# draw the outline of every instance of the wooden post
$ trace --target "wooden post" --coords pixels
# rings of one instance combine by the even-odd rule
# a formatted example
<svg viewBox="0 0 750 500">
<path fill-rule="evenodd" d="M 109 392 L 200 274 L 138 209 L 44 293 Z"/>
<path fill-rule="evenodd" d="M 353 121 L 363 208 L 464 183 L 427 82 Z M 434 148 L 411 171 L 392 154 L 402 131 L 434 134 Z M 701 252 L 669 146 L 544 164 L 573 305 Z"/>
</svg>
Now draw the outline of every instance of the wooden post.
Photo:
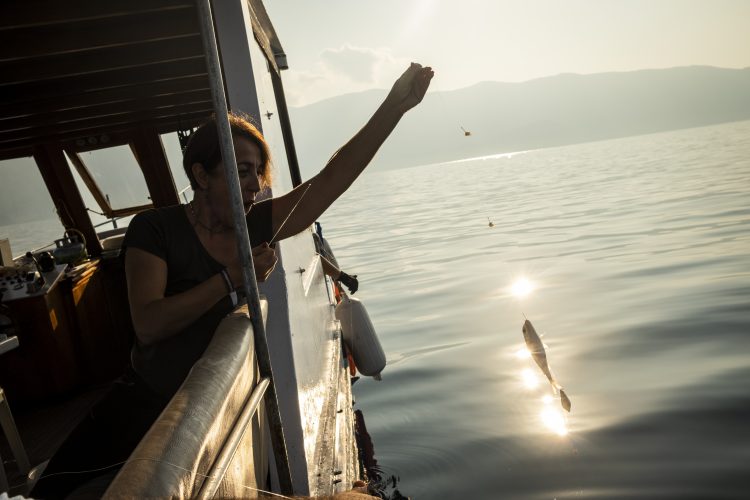
<svg viewBox="0 0 750 500">
<path fill-rule="evenodd" d="M 155 129 L 139 129 L 133 132 L 133 139 L 131 143 L 131 148 L 144 175 L 151 199 L 155 207 L 162 207 L 180 204 L 178 193 L 171 172 L 167 157 L 159 135 Z"/>
<path fill-rule="evenodd" d="M 99 256 L 102 251 L 101 245 L 62 149 L 59 144 L 46 144 L 34 147 L 33 156 L 55 206 L 62 223 L 66 229 L 72 227 L 81 231 L 86 239 L 86 247 L 90 256 Z"/>
</svg>

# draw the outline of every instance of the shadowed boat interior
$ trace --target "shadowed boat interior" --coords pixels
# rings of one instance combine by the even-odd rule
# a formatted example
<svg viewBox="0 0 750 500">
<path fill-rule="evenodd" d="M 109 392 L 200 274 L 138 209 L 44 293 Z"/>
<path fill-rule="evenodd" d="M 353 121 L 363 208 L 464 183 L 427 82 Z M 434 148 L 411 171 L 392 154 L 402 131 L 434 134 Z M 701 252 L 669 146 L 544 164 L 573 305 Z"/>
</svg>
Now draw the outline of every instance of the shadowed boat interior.
<svg viewBox="0 0 750 500">
<path fill-rule="evenodd" d="M 107 491 L 105 497 L 115 498 L 172 497 L 212 497 L 229 498 L 246 497 L 255 489 L 267 489 L 265 484 L 268 472 L 268 445 L 262 422 L 263 412 L 253 414 L 261 399 L 252 393 L 255 388 L 264 389 L 263 381 L 259 378 L 253 343 L 253 328 L 244 305 L 222 321 L 204 355 L 197 361 L 183 384 L 125 464 Z M 267 302 L 263 300 L 264 317 L 267 313 Z"/>
<path fill-rule="evenodd" d="M 6 389 L 33 467 L 47 461 L 125 367 L 133 339 L 124 274 L 117 250 L 123 236 L 96 231 L 72 170 L 76 170 L 104 215 L 111 218 L 133 214 L 149 208 L 175 205 L 180 201 L 160 135 L 194 129 L 214 112 L 196 1 L 192 0 L 73 0 L 63 3 L 51 0 L 14 0 L 4 3 L 0 26 L 0 151 L 0 161 L 32 156 L 63 226 L 81 232 L 90 259 L 40 295 L 13 301 L 12 312 L 19 325 L 19 348 L 4 355 L 0 365 L 0 385 Z M 209 486 L 217 496 L 247 496 L 248 488 L 263 487 L 268 479 L 268 457 L 263 410 L 247 420 L 253 386 L 259 385 L 250 321 L 240 312 L 229 318 L 170 405 L 137 450 L 110 490 L 117 496 L 171 496 L 176 490 L 185 496 L 208 495 Z M 119 146 L 129 147 L 145 179 L 150 204 L 123 208 L 111 207 L 79 154 Z M 286 58 L 260 0 L 248 0 L 249 26 L 266 61 L 277 102 L 277 114 L 293 181 L 301 182 L 278 70 L 286 68 Z M 11 493 L 26 491 L 18 484 L 24 480 L 8 461 Z M 332 411 L 325 429 L 347 424 Z M 338 345 L 325 330 L 325 341 Z M 326 477 L 326 489 L 337 483 Z M 330 365 L 339 370 L 337 356 Z M 340 387 L 350 387 L 345 377 Z M 218 481 L 217 471 L 227 473 Z M 351 407 L 350 398 L 341 403 Z M 237 453 L 226 455 L 233 446 Z"/>
<path fill-rule="evenodd" d="M 0 111 L 0 159 L 32 155 L 34 145 L 59 141 L 67 149 L 79 151 L 130 143 L 130 131 L 136 128 L 152 129 L 158 134 L 191 127 L 203 121 L 212 111 L 208 77 L 194 1 L 186 0 L 117 0 L 105 2 L 82 0 L 65 3 L 33 0 L 6 2 L 0 26 L 0 43 L 4 48 L 0 57 L 0 91 L 3 95 Z"/>
</svg>

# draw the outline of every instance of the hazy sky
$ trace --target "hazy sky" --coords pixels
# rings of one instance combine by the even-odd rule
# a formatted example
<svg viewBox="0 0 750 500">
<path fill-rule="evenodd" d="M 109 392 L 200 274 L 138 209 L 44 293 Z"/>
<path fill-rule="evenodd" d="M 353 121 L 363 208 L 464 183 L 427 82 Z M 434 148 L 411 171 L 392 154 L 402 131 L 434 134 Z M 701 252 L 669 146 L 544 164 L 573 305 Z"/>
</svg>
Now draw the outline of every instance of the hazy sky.
<svg viewBox="0 0 750 500">
<path fill-rule="evenodd" d="M 740 68 L 750 66 L 750 0 L 266 0 L 266 6 L 288 56 L 290 68 L 285 75 L 287 97 L 292 105 L 305 104 L 335 95 L 373 88 L 386 88 L 411 60 L 431 65 L 437 70 L 432 90 L 448 90 L 465 87 L 481 81 L 520 81 L 567 72 L 590 73 L 694 65 Z"/>
</svg>

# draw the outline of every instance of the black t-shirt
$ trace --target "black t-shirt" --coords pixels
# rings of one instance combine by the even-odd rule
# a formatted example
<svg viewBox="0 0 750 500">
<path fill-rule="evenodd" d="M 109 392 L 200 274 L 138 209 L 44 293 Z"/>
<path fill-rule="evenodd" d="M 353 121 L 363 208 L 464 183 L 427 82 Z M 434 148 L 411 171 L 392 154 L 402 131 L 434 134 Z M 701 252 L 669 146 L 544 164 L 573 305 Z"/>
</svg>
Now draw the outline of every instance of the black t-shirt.
<svg viewBox="0 0 750 500">
<path fill-rule="evenodd" d="M 178 205 L 145 211 L 135 216 L 129 225 L 123 244 L 123 251 L 130 247 L 135 247 L 150 253 L 165 261 L 167 265 L 167 281 L 164 296 L 172 296 L 188 290 L 219 273 L 224 268 L 204 248 L 188 218 L 183 205 Z M 134 371 L 156 392 L 170 398 L 181 384 L 194 364 L 205 351 L 219 322 L 234 309 L 228 295 L 194 322 L 180 332 L 164 340 L 145 346 L 136 340 L 131 353 L 131 360 Z M 247 218 L 252 247 L 272 239 L 271 199 L 255 204 Z"/>
</svg>

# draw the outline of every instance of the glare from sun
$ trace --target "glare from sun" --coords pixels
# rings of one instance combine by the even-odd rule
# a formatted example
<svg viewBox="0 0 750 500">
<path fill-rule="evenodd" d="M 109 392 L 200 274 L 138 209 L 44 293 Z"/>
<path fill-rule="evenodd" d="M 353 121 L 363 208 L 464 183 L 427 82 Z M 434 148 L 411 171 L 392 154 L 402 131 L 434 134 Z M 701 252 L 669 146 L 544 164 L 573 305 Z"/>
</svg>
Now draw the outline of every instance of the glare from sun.
<svg viewBox="0 0 750 500">
<path fill-rule="evenodd" d="M 534 283 L 524 277 L 521 277 L 514 282 L 511 286 L 511 293 L 515 296 L 519 298 L 524 298 L 531 294 L 534 291 L 535 287 Z"/>
<path fill-rule="evenodd" d="M 540 416 L 545 426 L 552 431 L 560 436 L 564 436 L 568 434 L 568 430 L 563 416 L 559 410 L 550 408 L 546 408 L 541 412 Z"/>
<path fill-rule="evenodd" d="M 539 379 L 531 369 L 524 369 L 521 374 L 524 385 L 529 389 L 535 389 L 539 384 Z"/>
<path fill-rule="evenodd" d="M 516 351 L 515 356 L 519 359 L 527 359 L 531 358 L 531 354 L 529 350 L 527 348 L 523 347 Z"/>
</svg>

